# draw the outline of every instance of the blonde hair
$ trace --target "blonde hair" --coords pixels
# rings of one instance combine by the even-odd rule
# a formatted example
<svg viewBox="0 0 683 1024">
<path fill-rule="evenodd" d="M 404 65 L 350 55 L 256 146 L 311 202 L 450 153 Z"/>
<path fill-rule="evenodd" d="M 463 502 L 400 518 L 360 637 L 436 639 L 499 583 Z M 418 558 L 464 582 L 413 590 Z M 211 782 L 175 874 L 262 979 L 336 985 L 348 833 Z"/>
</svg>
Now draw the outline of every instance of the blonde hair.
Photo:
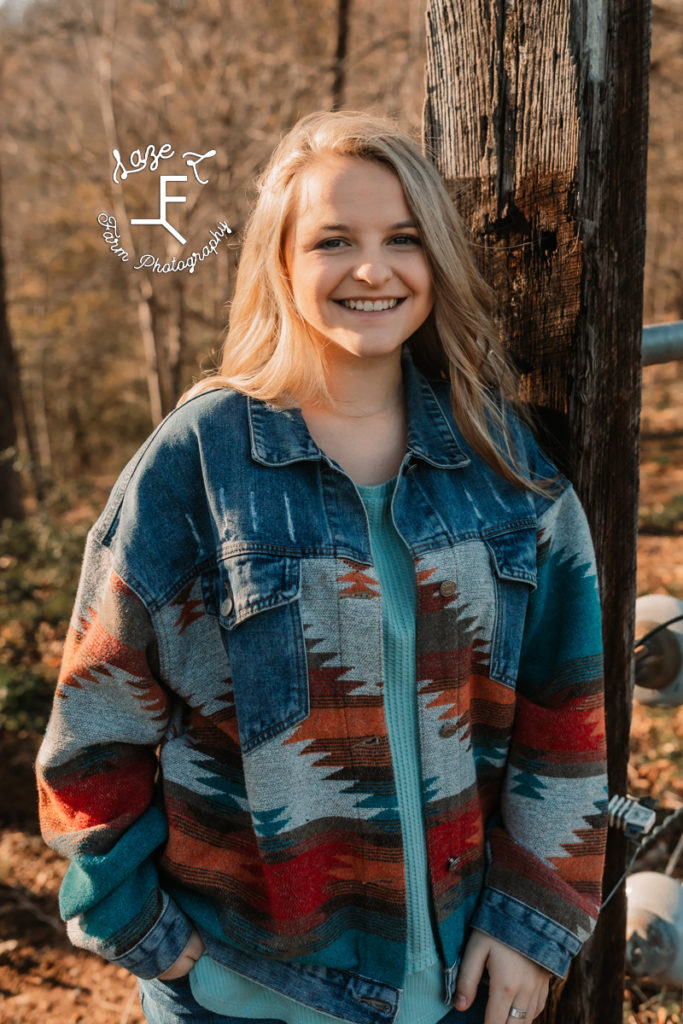
<svg viewBox="0 0 683 1024">
<path fill-rule="evenodd" d="M 451 403 L 456 423 L 472 449 L 506 480 L 533 490 L 543 489 L 524 474 L 514 454 L 506 415 L 509 405 L 521 412 L 516 391 L 517 380 L 500 343 L 494 322 L 492 293 L 477 268 L 459 216 L 434 165 L 422 153 L 412 138 L 390 119 L 355 111 L 322 111 L 305 116 L 283 137 L 258 181 L 258 196 L 246 226 L 220 371 L 196 384 L 180 401 L 213 387 L 228 387 L 283 408 L 310 401 L 325 404 L 329 401 L 320 346 L 314 342 L 295 305 L 284 260 L 285 237 L 296 194 L 299 173 L 316 159 L 329 154 L 366 159 L 384 164 L 397 175 L 417 225 L 433 278 L 435 302 L 427 321 L 406 341 L 416 365 L 425 375 L 450 380 Z"/>
</svg>

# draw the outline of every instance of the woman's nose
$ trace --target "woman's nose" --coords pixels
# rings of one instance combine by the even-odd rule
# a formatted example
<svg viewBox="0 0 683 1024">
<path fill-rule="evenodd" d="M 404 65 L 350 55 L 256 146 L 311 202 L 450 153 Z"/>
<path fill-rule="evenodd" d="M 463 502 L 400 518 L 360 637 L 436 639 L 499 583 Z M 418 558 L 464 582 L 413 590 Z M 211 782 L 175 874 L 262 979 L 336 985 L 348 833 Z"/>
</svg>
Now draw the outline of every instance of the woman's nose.
<svg viewBox="0 0 683 1024">
<path fill-rule="evenodd" d="M 354 279 L 365 282 L 371 285 L 380 285 L 386 283 L 392 276 L 392 271 L 386 262 L 378 257 L 369 257 L 358 263 L 353 272 Z"/>
</svg>

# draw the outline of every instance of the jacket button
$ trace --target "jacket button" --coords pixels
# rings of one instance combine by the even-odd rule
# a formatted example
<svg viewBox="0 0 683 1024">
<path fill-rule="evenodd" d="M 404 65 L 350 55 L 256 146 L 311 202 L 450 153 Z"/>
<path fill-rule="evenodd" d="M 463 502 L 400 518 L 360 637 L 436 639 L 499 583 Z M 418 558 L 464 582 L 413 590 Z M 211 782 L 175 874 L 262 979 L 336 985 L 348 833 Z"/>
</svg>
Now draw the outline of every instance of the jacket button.
<svg viewBox="0 0 683 1024">
<path fill-rule="evenodd" d="M 439 589 L 441 596 L 446 597 L 451 597 L 456 594 L 457 586 L 455 581 L 451 580 L 444 580 L 441 584 Z"/>
<path fill-rule="evenodd" d="M 452 856 L 448 858 L 446 863 L 446 867 L 449 872 L 453 872 L 459 865 L 462 859 L 461 856 Z"/>
<path fill-rule="evenodd" d="M 456 734 L 460 727 L 457 721 L 450 721 L 443 724 L 440 728 L 439 732 L 442 737 L 447 738 Z"/>
<path fill-rule="evenodd" d="M 225 596 L 221 605 L 221 614 L 227 618 L 233 611 L 234 603 L 228 584 L 225 584 L 226 596 Z"/>
</svg>

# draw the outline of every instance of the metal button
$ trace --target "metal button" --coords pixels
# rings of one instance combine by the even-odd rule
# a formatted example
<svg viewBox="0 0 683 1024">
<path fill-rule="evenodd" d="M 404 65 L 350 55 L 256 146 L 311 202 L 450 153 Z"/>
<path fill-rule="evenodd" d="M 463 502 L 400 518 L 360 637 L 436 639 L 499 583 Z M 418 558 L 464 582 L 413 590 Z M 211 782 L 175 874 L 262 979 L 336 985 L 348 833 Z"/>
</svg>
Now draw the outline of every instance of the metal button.
<svg viewBox="0 0 683 1024">
<path fill-rule="evenodd" d="M 221 605 L 221 613 L 223 616 L 228 617 L 232 613 L 234 606 L 233 598 L 227 582 L 225 585 L 226 595 Z"/>
<path fill-rule="evenodd" d="M 444 580 L 441 584 L 439 589 L 441 596 L 446 597 L 451 597 L 456 594 L 457 586 L 455 581 L 451 580 Z"/>
<path fill-rule="evenodd" d="M 445 738 L 451 737 L 457 733 L 460 727 L 457 721 L 448 721 L 442 725 L 439 731 L 441 736 Z"/>
<path fill-rule="evenodd" d="M 462 858 L 461 856 L 452 856 L 447 859 L 446 865 L 446 869 L 450 872 L 452 872 L 457 869 L 457 868 L 461 862 Z"/>
</svg>

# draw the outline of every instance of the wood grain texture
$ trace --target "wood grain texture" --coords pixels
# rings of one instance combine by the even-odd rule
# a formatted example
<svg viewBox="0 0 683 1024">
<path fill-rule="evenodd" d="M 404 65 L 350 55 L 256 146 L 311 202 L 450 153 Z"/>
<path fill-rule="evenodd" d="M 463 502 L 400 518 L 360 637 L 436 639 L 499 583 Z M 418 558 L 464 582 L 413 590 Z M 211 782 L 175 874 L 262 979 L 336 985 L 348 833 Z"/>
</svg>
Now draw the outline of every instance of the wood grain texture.
<svg viewBox="0 0 683 1024">
<path fill-rule="evenodd" d="M 630 719 L 637 518 L 638 450 L 650 15 L 646 0 L 431 0 L 427 7 L 427 63 L 423 138 L 472 234 L 483 271 L 499 296 L 501 333 L 522 374 L 522 394 L 540 413 L 546 444 L 573 481 L 589 516 L 596 547 L 603 596 L 610 792 L 625 792 Z M 557 1024 L 617 1024 L 622 1018 L 625 915 L 623 889 L 602 913 L 594 939 L 575 962 L 565 984 L 557 987 L 543 1020 Z M 623 871 L 626 850 L 620 835 L 610 835 L 604 892 L 608 893 Z"/>
</svg>

